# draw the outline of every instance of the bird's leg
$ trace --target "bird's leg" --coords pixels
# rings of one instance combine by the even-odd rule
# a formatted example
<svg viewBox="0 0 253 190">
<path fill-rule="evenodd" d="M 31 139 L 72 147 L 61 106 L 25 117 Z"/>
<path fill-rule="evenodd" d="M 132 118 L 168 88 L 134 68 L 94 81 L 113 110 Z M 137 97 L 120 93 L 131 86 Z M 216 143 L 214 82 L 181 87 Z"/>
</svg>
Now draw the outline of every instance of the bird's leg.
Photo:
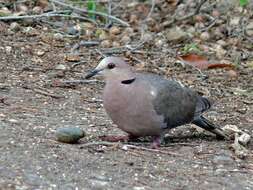
<svg viewBox="0 0 253 190">
<path fill-rule="evenodd" d="M 127 134 L 129 135 L 121 136 L 112 136 L 114 135 L 110 136 L 100 136 L 99 138 L 104 141 L 113 142 L 125 142 L 133 140 L 137 138 L 139 138 L 131 134 Z"/>
<path fill-rule="evenodd" d="M 161 136 L 154 136 L 153 139 L 153 143 L 152 141 L 151 148 L 154 149 L 159 149 L 160 146 L 162 141 L 161 138 Z"/>
<path fill-rule="evenodd" d="M 151 145 L 151 148 L 154 149 L 159 149 L 159 147 L 160 147 L 163 142 L 164 144 L 164 140 L 165 132 L 162 132 L 161 134 L 157 136 L 153 136 L 153 141 Z"/>
</svg>

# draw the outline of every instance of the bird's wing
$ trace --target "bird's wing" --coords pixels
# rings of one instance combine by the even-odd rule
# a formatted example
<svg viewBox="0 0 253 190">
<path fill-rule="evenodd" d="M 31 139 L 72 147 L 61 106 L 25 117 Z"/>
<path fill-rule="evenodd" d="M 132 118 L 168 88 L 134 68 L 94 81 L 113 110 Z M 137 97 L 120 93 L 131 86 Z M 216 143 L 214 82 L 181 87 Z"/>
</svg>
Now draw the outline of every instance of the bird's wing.
<svg viewBox="0 0 253 190">
<path fill-rule="evenodd" d="M 172 80 L 167 80 L 159 76 L 153 75 L 144 75 L 143 78 L 151 85 L 151 89 L 153 89 L 156 91 L 155 95 L 153 99 L 153 105 L 155 110 L 157 114 L 163 116 L 168 128 L 172 128 L 178 126 L 189 123 L 193 120 L 195 113 L 198 99 L 198 95 L 190 89 L 184 87 L 176 81 Z"/>
</svg>

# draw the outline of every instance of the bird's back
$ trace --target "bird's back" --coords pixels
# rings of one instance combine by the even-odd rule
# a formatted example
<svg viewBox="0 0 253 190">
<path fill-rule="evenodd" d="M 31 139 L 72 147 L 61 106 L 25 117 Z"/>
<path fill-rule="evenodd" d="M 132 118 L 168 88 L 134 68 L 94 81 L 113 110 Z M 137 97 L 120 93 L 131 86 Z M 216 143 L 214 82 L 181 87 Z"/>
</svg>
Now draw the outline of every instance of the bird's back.
<svg viewBox="0 0 253 190">
<path fill-rule="evenodd" d="M 153 89 L 155 95 L 153 101 L 153 105 L 155 110 L 158 115 L 162 115 L 167 125 L 167 128 L 171 128 L 179 126 L 184 124 L 189 123 L 193 120 L 196 114 L 196 110 L 202 110 L 201 114 L 205 106 L 202 106 L 202 98 L 196 93 L 190 89 L 185 87 L 180 83 L 174 80 L 168 80 L 158 75 L 150 74 L 145 74 L 141 73 L 137 75 L 141 80 L 145 81 L 147 84 L 151 86 L 150 89 Z M 199 106 L 202 109 L 198 109 Z"/>
</svg>

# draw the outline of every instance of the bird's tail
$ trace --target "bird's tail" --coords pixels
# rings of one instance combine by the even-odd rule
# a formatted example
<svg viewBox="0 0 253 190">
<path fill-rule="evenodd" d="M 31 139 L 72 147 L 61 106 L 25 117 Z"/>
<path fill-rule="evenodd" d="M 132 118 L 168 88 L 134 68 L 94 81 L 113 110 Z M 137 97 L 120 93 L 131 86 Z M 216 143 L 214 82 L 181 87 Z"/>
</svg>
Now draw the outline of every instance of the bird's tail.
<svg viewBox="0 0 253 190">
<path fill-rule="evenodd" d="M 226 135 L 222 129 L 218 126 L 217 126 L 210 121 L 205 118 L 206 117 L 200 116 L 196 118 L 195 118 L 192 123 L 210 132 L 214 134 L 218 137 L 224 139 L 229 139 L 228 136 L 229 135 Z"/>
</svg>

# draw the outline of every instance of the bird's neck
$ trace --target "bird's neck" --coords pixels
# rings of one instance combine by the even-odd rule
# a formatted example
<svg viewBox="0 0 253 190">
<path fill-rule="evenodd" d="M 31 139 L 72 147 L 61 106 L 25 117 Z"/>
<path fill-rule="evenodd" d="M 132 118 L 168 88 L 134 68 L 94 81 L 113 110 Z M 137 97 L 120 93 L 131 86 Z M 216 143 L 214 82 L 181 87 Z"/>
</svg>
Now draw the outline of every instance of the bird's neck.
<svg viewBox="0 0 253 190">
<path fill-rule="evenodd" d="M 134 72 L 130 70 L 128 71 L 113 73 L 108 76 L 106 76 L 106 82 L 114 82 L 114 83 L 116 82 L 124 84 L 124 83 L 128 84 L 127 83 L 129 84 L 133 82 L 134 82 L 134 81 L 136 77 L 136 73 L 134 73 Z"/>
</svg>

